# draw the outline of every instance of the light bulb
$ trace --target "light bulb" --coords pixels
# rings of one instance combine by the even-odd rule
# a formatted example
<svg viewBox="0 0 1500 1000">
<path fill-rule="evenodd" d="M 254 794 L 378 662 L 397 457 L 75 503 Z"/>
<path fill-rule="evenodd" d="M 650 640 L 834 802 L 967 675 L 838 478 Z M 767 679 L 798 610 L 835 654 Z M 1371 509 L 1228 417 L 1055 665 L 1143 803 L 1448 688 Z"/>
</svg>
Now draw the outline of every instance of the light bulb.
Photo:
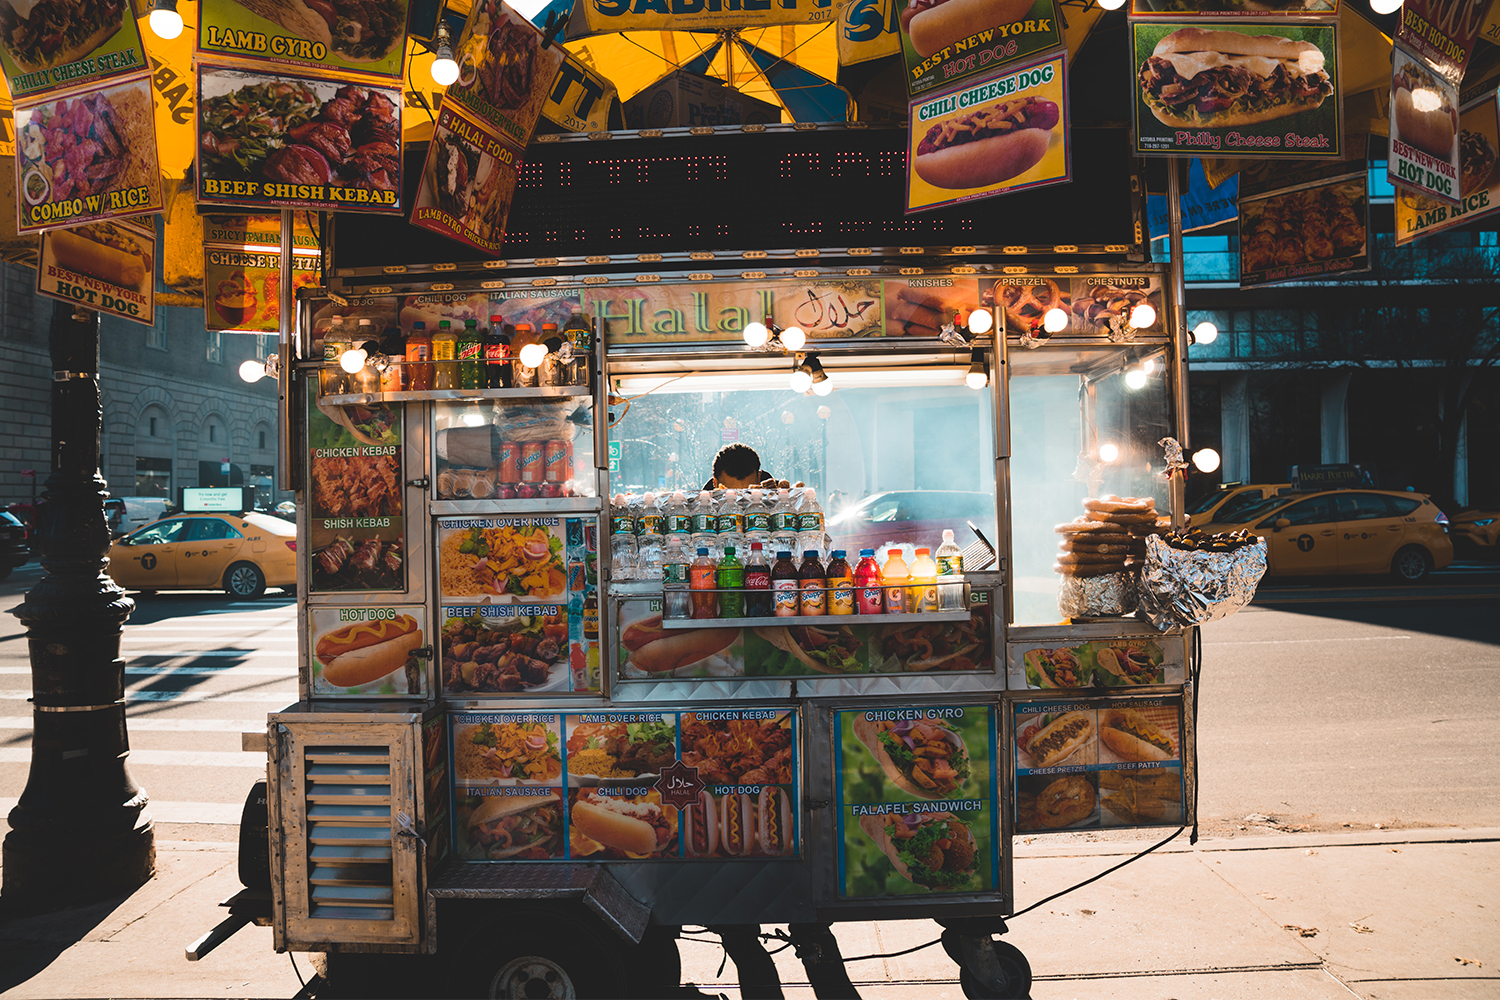
<svg viewBox="0 0 1500 1000">
<path fill-rule="evenodd" d="M 355 348 L 342 352 L 339 359 L 340 366 L 346 373 L 353 374 L 360 372 L 365 366 L 367 359 L 367 352 L 361 348 Z"/>
<path fill-rule="evenodd" d="M 1125 0 L 1098 0 L 1099 6 L 1106 10 L 1114 10 L 1118 9 L 1124 5 Z"/>
<path fill-rule="evenodd" d="M 1148 358 L 1142 362 L 1142 369 L 1148 376 L 1155 372 L 1157 363 L 1155 358 Z"/>
<path fill-rule="evenodd" d="M 1147 373 L 1143 370 L 1139 368 L 1135 368 L 1126 372 L 1124 378 L 1125 385 L 1132 390 L 1137 390 L 1145 386 L 1147 379 Z"/>
<path fill-rule="evenodd" d="M 788 351 L 797 351 L 802 349 L 806 342 L 806 334 L 800 327 L 792 326 L 781 331 L 780 338 L 782 344 Z"/>
<path fill-rule="evenodd" d="M 462 414 L 460 421 L 464 426 L 472 427 L 481 426 L 487 422 L 486 418 L 482 413 L 477 410 L 471 409 Z"/>
<path fill-rule="evenodd" d="M 1371 0 L 1371 9 L 1377 14 L 1383 15 L 1393 13 L 1402 6 L 1401 0 Z"/>
<path fill-rule="evenodd" d="M 1216 451 L 1210 448 L 1204 448 L 1193 453 L 1192 462 L 1201 472 L 1212 473 L 1220 467 L 1220 456 Z"/>
<path fill-rule="evenodd" d="M 1145 329 L 1155 324 L 1157 318 L 1156 309 L 1147 302 L 1140 302 L 1131 310 L 1129 318 L 1130 325 L 1137 329 Z"/>
<path fill-rule="evenodd" d="M 972 369 L 965 374 L 965 383 L 968 388 L 975 390 L 984 388 L 988 383 L 988 376 L 985 371 Z"/>
<path fill-rule="evenodd" d="M 518 356 L 523 365 L 529 368 L 539 368 L 548 353 L 545 345 L 540 343 L 532 343 L 521 347 Z"/>
<path fill-rule="evenodd" d="M 1196 343 L 1200 345 L 1208 345 L 1213 343 L 1218 335 L 1218 329 L 1212 322 L 1204 321 L 1196 326 L 1193 331 L 1193 336 Z"/>
<path fill-rule="evenodd" d="M 806 393 L 812 385 L 812 374 L 799 367 L 791 372 L 789 383 L 791 390 L 796 393 Z"/>
<path fill-rule="evenodd" d="M 993 327 L 993 316 L 990 310 L 982 308 L 974 311 L 969 315 L 968 328 L 971 333 L 978 335 L 986 333 Z"/>
<path fill-rule="evenodd" d="M 1117 446 L 1111 443 L 1100 444 L 1098 451 L 1098 456 L 1101 461 L 1107 463 L 1113 463 L 1119 458 L 1119 452 Z"/>
<path fill-rule="evenodd" d="M 820 381 L 814 381 L 812 384 L 812 390 L 816 396 L 828 396 L 833 390 L 834 386 L 831 379 L 826 378 Z"/>
<path fill-rule="evenodd" d="M 1066 311 L 1058 307 L 1052 307 L 1044 313 L 1043 324 L 1044 330 L 1050 334 L 1055 334 L 1064 331 L 1069 324 L 1069 317 Z"/>
<path fill-rule="evenodd" d="M 743 329 L 743 337 L 748 346 L 755 348 L 761 348 L 769 341 L 770 333 L 768 329 L 764 324 L 757 322 L 751 322 Z"/>
<path fill-rule="evenodd" d="M 450 52 L 446 57 L 440 54 L 433 62 L 430 67 L 430 75 L 434 82 L 443 87 L 453 84 L 459 77 L 459 65 L 452 57 Z"/>
<path fill-rule="evenodd" d="M 252 359 L 248 359 L 240 365 L 238 370 L 240 378 L 247 383 L 254 383 L 267 375 L 264 362 Z"/>
<path fill-rule="evenodd" d="M 148 22 L 153 33 L 165 40 L 175 39 L 182 33 L 184 25 L 183 19 L 176 9 L 176 0 L 158 0 L 149 15 Z"/>
</svg>

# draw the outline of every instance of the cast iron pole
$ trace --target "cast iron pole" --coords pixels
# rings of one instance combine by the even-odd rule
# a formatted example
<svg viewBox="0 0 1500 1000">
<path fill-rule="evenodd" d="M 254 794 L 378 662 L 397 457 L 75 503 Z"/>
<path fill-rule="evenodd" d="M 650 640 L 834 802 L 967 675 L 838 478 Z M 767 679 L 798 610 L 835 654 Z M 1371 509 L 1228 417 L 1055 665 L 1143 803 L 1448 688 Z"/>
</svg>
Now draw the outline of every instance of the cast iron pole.
<svg viewBox="0 0 1500 1000">
<path fill-rule="evenodd" d="M 51 401 L 52 469 L 35 512 L 36 544 L 45 574 L 14 612 L 27 629 L 32 669 L 34 738 L 28 783 L 9 818 L 11 829 L 3 843 L 3 900 L 10 907 L 61 906 L 131 891 L 153 876 L 155 865 L 154 832 L 145 794 L 125 769 L 128 752 L 120 633 L 135 604 L 105 573 L 110 537 L 103 506 L 107 486 L 98 469 L 102 405 L 98 384 L 99 324 L 97 313 L 56 303 L 49 336 L 53 376 Z"/>
</svg>

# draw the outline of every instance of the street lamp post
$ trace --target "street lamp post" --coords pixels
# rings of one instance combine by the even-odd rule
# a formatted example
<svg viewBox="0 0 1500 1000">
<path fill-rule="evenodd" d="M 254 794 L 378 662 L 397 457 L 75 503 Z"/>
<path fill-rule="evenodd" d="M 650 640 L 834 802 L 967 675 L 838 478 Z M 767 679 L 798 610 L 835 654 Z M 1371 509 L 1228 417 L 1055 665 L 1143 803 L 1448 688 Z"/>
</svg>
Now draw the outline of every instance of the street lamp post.
<svg viewBox="0 0 1500 1000">
<path fill-rule="evenodd" d="M 9 818 L 10 830 L 3 842 L 3 902 L 24 908 L 65 905 L 131 891 L 149 879 L 155 870 L 154 832 L 145 794 L 129 776 L 121 632 L 135 605 L 104 571 L 110 540 L 103 504 L 107 485 L 98 468 L 102 404 L 98 383 L 99 325 L 98 314 L 59 303 L 55 306 L 49 338 L 53 376 L 51 400 L 52 469 L 35 512 L 35 541 L 45 575 L 13 612 L 26 627 L 32 668 L 34 737 L 28 782 Z"/>
</svg>

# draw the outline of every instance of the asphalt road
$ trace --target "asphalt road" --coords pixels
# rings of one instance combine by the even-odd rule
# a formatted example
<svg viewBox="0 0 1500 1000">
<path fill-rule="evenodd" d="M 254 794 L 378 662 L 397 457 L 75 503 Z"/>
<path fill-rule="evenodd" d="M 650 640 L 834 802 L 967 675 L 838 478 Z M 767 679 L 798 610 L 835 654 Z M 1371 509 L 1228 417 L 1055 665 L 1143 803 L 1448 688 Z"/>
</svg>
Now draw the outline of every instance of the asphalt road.
<svg viewBox="0 0 1500 1000">
<path fill-rule="evenodd" d="M 1381 581 L 1318 581 L 1306 586 L 1263 588 L 1255 606 L 1204 629 L 1204 666 L 1200 705 L 1200 815 L 1211 833 L 1265 832 L 1266 827 L 1324 829 L 1447 825 L 1500 827 L 1500 783 L 1488 735 L 1500 728 L 1500 691 L 1493 682 L 1500 664 L 1500 572 L 1461 569 L 1441 574 L 1424 587 L 1394 588 Z M 275 593 L 256 602 L 231 602 L 223 594 L 195 593 L 141 598 L 124 634 L 132 776 L 149 791 L 160 837 L 232 841 L 245 795 L 264 770 L 264 757 L 240 750 L 241 731 L 264 731 L 265 714 L 296 700 L 295 604 Z M 41 575 L 31 564 L 0 585 L 0 821 L 26 785 L 30 738 L 30 670 L 24 632 L 9 612 Z"/>
</svg>

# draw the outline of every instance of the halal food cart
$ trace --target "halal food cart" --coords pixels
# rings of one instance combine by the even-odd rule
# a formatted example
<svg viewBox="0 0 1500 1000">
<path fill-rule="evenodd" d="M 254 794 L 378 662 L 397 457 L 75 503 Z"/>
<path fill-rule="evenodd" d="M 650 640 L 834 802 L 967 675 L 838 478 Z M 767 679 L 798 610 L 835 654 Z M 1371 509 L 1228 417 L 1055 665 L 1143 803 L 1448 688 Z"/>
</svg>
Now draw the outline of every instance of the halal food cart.
<svg viewBox="0 0 1500 1000">
<path fill-rule="evenodd" d="M 1016 835 L 1190 825 L 1195 819 L 1192 630 L 1133 616 L 1148 534 L 1182 506 L 1159 441 L 1184 437 L 1183 336 L 1171 275 L 1130 246 L 874 247 L 663 254 L 472 260 L 446 241 L 393 240 L 401 223 L 347 215 L 329 217 L 330 285 L 300 293 L 282 367 L 288 466 L 298 478 L 300 701 L 268 716 L 267 842 L 242 848 L 268 868 L 275 948 L 340 956 L 435 955 L 451 990 L 523 996 L 530 987 L 614 996 L 642 990 L 679 927 L 937 918 L 969 996 L 1024 996 L 1031 975 L 1024 955 L 998 938 L 1015 906 L 1011 844 Z M 611 562 L 614 495 L 695 496 L 724 444 L 751 445 L 768 474 L 817 489 L 829 550 L 936 548 L 946 528 L 966 550 L 957 608 L 920 613 L 705 619 L 664 616 L 663 583 Z M 408 363 L 392 345 L 422 330 L 539 331 L 557 325 L 544 361 L 532 368 L 514 350 Z M 768 136 L 719 135 L 717 150 L 793 159 L 831 140 L 788 128 Z M 387 337 L 345 375 L 319 345 L 365 319 Z M 698 139 L 680 136 L 609 155 L 670 157 Z M 634 211 L 650 214 L 670 193 L 643 184 Z M 851 130 L 832 142 L 890 143 L 889 135 Z M 752 348 L 745 329 L 758 322 L 770 342 Z M 477 928 L 512 927 L 476 948 Z"/>
</svg>

